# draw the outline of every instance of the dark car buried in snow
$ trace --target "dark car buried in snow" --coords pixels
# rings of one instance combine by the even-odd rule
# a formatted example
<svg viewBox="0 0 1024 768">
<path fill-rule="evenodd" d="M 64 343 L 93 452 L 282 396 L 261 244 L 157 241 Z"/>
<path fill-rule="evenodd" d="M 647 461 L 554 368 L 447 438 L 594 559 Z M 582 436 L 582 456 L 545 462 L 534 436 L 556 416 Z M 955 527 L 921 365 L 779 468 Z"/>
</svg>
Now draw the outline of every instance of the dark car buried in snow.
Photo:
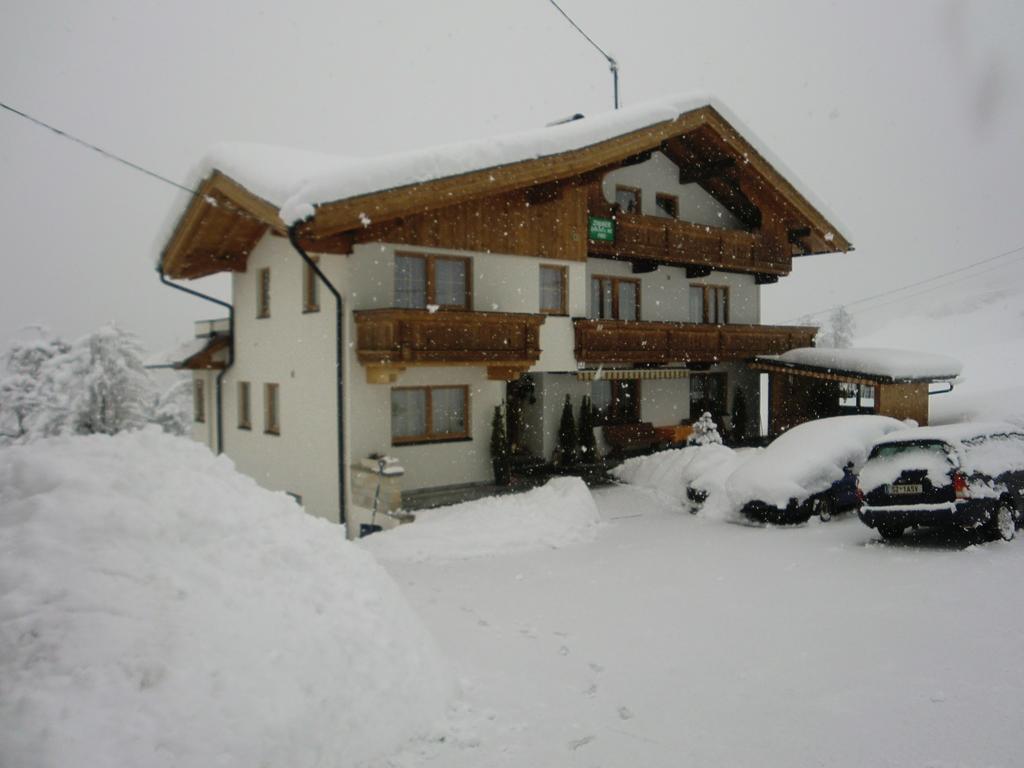
<svg viewBox="0 0 1024 768">
<path fill-rule="evenodd" d="M 953 527 L 968 531 L 982 529 L 991 538 L 1012 539 L 1021 522 L 1024 505 L 1024 429 L 998 424 L 960 424 L 912 429 L 890 436 L 876 444 L 860 474 L 859 484 L 865 502 L 859 511 L 860 519 L 887 539 L 901 537 L 908 527 Z"/>
<path fill-rule="evenodd" d="M 849 415 L 810 421 L 791 428 L 773 441 L 768 447 L 742 464 L 730 475 L 725 483 L 731 507 L 751 519 L 776 524 L 796 524 L 806 522 L 814 514 L 827 521 L 834 513 L 856 508 L 858 501 L 853 472 L 864 463 L 873 444 L 885 436 L 908 428 L 904 422 L 880 415 Z"/>
</svg>

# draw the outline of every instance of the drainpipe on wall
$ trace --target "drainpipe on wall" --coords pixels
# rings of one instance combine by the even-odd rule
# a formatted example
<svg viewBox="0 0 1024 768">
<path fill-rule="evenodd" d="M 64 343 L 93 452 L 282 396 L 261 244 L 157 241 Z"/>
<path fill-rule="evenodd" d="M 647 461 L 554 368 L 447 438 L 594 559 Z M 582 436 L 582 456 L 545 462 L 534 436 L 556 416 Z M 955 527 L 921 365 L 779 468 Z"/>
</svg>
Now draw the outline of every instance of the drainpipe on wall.
<svg viewBox="0 0 1024 768">
<path fill-rule="evenodd" d="M 298 242 L 298 223 L 289 226 L 288 235 L 290 243 L 306 264 L 334 297 L 336 309 L 336 357 L 337 403 L 338 465 L 339 499 L 339 524 L 346 527 L 347 532 L 345 465 L 344 451 L 345 447 L 343 405 L 343 355 L 344 349 L 343 338 L 343 300 L 339 292 Z"/>
<path fill-rule="evenodd" d="M 232 304 L 183 286 L 173 283 L 168 279 L 163 271 L 161 262 L 157 268 L 160 279 L 163 284 L 175 289 L 226 308 L 229 314 L 229 343 L 227 363 L 217 376 L 215 380 L 216 415 L 216 453 L 220 455 L 223 451 L 222 381 L 233 363 L 234 357 L 234 310 Z"/>
</svg>

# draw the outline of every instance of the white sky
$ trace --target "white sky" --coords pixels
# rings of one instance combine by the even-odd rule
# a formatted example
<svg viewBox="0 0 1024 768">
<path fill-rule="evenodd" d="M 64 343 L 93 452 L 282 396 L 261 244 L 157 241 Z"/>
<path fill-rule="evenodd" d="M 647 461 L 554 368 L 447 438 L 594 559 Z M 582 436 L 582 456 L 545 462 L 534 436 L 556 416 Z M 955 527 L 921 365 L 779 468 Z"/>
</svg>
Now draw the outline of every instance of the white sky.
<svg viewBox="0 0 1024 768">
<path fill-rule="evenodd" d="M 716 2 L 565 0 L 561 4 L 621 65 L 621 96 L 625 105 L 693 90 L 713 93 L 730 107 L 841 219 L 858 251 L 849 255 L 799 258 L 793 275 L 764 290 L 765 319 L 778 322 L 1023 246 L 1020 224 L 1024 170 L 1024 4 L 1011 1 L 940 2 Z M 346 154 L 374 154 L 530 128 L 576 111 L 594 115 L 611 107 L 611 79 L 605 63 L 546 0 L 318 1 L 281 2 L 114 0 L 21 3 L 5 0 L 0 28 L 0 100 L 177 180 L 185 180 L 208 146 L 222 140 L 250 140 Z M 42 323 L 71 338 L 112 319 L 137 332 L 154 351 L 189 336 L 191 320 L 215 314 L 205 304 L 160 286 L 153 268 L 159 234 L 178 199 L 174 190 L 0 110 L 0 347 L 25 324 Z M 1022 281 L 1022 253 L 1007 259 L 1006 280 Z M 216 277 L 192 287 L 224 290 Z"/>
</svg>

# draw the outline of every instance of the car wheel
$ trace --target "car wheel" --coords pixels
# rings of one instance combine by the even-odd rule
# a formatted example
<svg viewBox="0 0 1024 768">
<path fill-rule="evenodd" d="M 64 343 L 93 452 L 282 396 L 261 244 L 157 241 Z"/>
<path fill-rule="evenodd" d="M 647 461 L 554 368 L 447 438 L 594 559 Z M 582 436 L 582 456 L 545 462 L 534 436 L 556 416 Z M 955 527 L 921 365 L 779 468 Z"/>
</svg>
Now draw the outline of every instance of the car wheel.
<svg viewBox="0 0 1024 768">
<path fill-rule="evenodd" d="M 1012 506 L 1005 500 L 1001 500 L 998 507 L 992 515 L 989 522 L 992 539 L 1000 538 L 1005 541 L 1010 541 L 1015 537 L 1016 527 Z"/>
<path fill-rule="evenodd" d="M 878 524 L 877 529 L 883 539 L 890 540 L 898 539 L 902 537 L 905 529 L 903 526 L 892 524 Z"/>
<path fill-rule="evenodd" d="M 822 522 L 826 522 L 830 521 L 836 512 L 834 500 L 827 496 L 815 498 L 813 506 L 813 512 L 819 517 Z"/>
</svg>

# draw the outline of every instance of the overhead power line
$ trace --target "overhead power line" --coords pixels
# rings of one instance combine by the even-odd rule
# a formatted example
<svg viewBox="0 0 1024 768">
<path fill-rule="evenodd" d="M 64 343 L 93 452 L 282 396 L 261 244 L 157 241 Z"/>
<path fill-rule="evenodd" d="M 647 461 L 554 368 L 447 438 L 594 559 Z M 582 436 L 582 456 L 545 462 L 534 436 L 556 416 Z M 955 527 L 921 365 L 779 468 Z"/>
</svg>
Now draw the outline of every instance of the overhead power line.
<svg viewBox="0 0 1024 768">
<path fill-rule="evenodd" d="M 618 64 L 614 57 L 603 50 L 554 0 L 548 0 L 558 11 L 609 63 L 610 68 L 613 78 L 613 97 L 614 109 L 619 109 L 618 68 Z"/>
<path fill-rule="evenodd" d="M 847 302 L 842 303 L 843 307 L 848 307 L 871 301 L 875 299 L 889 296 L 913 288 L 928 284 L 946 277 L 964 272 L 980 265 L 988 263 L 1024 250 L 1024 244 L 996 255 L 988 257 L 958 268 L 932 276 L 928 278 Z M 835 307 L 830 307 L 802 315 L 806 317 L 811 317 L 831 311 Z"/>
<path fill-rule="evenodd" d="M 95 145 L 0 101 L 0 107 L 56 134 L 77 143 L 98 153 L 107 158 L 115 161 L 188 193 L 198 195 L 196 191 L 155 172 L 111 152 Z"/>
</svg>

